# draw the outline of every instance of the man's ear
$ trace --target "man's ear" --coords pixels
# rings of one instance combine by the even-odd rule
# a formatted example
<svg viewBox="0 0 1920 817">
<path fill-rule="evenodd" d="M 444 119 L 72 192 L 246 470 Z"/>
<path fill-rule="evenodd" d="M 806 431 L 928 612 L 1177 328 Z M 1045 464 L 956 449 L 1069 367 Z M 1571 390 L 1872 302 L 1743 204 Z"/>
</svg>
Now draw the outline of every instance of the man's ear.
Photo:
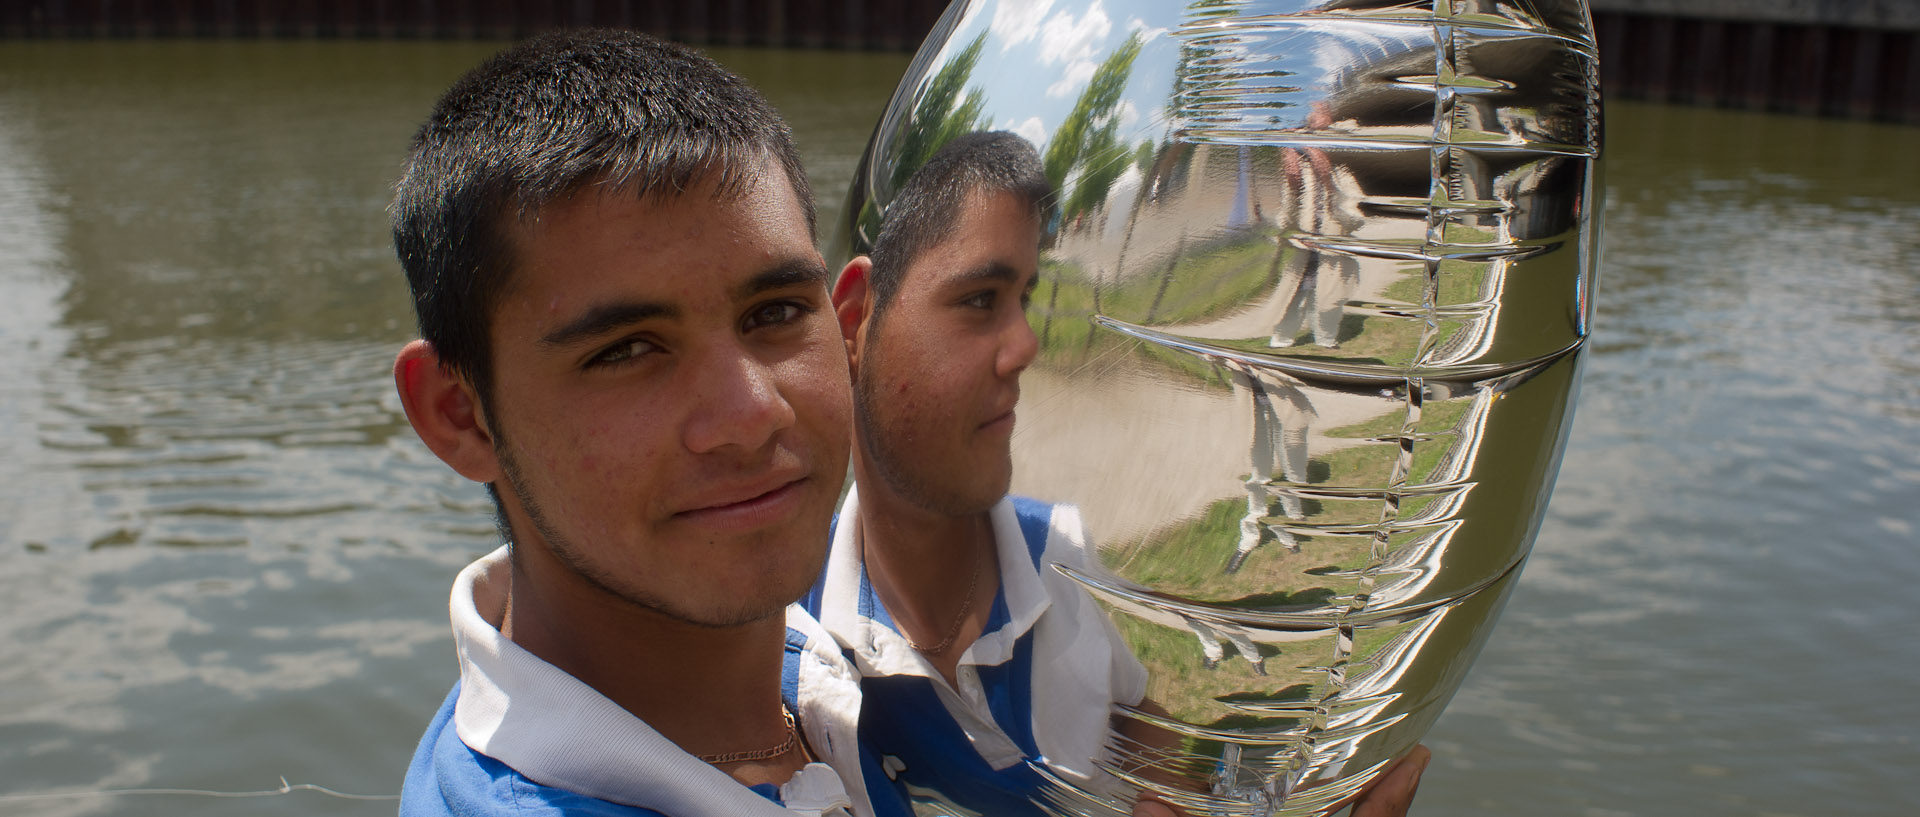
<svg viewBox="0 0 1920 817">
<path fill-rule="evenodd" d="M 875 293 L 870 285 L 872 263 L 869 257 L 862 255 L 850 260 L 836 281 L 832 294 L 834 308 L 846 345 L 850 368 L 857 379 L 859 361 L 859 351 L 863 346 L 869 318 L 872 313 Z"/>
<path fill-rule="evenodd" d="M 490 483 L 499 480 L 502 475 L 492 438 L 476 395 L 469 384 L 444 366 L 433 347 L 424 340 L 415 340 L 402 349 L 394 362 L 394 379 L 408 420 L 420 438 L 434 454 L 463 476 L 476 482 Z"/>
</svg>

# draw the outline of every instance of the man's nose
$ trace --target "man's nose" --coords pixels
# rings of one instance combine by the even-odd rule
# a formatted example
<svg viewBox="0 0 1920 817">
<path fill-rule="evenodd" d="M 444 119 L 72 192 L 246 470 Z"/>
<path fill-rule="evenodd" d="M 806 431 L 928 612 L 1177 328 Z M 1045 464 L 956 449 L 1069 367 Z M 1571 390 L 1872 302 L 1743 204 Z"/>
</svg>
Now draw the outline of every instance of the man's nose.
<svg viewBox="0 0 1920 817">
<path fill-rule="evenodd" d="M 996 360 L 996 373 L 1001 377 L 1015 377 L 1031 364 L 1037 355 L 1039 345 L 1038 340 L 1023 310 L 1012 314 L 1002 331 L 1001 345 Z"/>
<path fill-rule="evenodd" d="M 795 423 L 795 413 L 782 392 L 775 370 L 743 349 L 709 361 L 698 377 L 699 386 L 693 390 L 693 403 L 684 429 L 687 448 L 696 453 L 716 452 L 732 446 L 749 451 L 760 450 L 775 434 Z"/>
</svg>

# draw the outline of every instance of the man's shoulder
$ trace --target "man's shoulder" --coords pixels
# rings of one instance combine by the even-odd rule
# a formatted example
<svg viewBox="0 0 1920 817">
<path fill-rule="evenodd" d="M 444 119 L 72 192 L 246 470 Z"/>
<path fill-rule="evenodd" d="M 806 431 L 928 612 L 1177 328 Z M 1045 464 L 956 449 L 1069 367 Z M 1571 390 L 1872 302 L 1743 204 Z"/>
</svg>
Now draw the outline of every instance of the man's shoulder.
<svg viewBox="0 0 1920 817">
<path fill-rule="evenodd" d="M 471 749 L 459 737 L 452 718 L 460 687 L 456 685 L 429 724 L 406 774 L 399 811 L 400 817 L 486 817 L 490 815 L 514 815 L 518 817 L 666 817 L 658 811 L 619 804 L 536 783 L 505 764 Z"/>
<path fill-rule="evenodd" d="M 1066 503 L 1053 503 L 1029 497 L 1009 494 L 1005 500 L 1013 512 L 1029 555 L 1037 570 L 1044 562 L 1062 562 L 1075 565 L 1082 560 L 1081 552 L 1086 549 L 1085 534 L 1077 506 Z"/>
<path fill-rule="evenodd" d="M 1018 518 L 1024 522 L 1032 520 L 1044 526 L 1050 522 L 1056 505 L 1042 500 L 1013 494 L 1008 494 L 1007 499 L 1012 505 Z"/>
</svg>

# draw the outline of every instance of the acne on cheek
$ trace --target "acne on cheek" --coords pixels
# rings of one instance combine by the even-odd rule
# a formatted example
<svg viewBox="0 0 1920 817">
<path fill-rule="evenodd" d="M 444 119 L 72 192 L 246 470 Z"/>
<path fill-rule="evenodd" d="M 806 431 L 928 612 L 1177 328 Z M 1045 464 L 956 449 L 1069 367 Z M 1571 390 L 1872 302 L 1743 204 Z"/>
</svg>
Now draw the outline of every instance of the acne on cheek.
<svg viewBox="0 0 1920 817">
<path fill-rule="evenodd" d="M 893 391 L 895 397 L 890 400 L 899 410 L 910 415 L 920 412 L 911 382 L 904 380 L 894 384 Z"/>
<path fill-rule="evenodd" d="M 594 476 L 603 476 L 604 465 L 594 453 L 602 448 L 602 441 L 611 436 L 609 429 L 602 427 L 591 427 L 583 430 L 585 435 L 574 442 L 575 460 L 568 465 L 568 469 L 582 474 Z"/>
</svg>

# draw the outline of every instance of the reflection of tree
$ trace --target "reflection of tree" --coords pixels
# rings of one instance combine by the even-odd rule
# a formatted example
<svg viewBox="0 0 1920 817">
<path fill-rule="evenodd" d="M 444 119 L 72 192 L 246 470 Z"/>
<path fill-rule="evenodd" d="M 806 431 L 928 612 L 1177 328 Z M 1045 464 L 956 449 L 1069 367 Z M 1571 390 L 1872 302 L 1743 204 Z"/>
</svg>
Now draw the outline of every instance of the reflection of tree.
<svg viewBox="0 0 1920 817">
<path fill-rule="evenodd" d="M 1114 182 L 1130 164 L 1134 150 L 1118 136 L 1119 118 L 1116 114 L 1134 62 L 1142 48 L 1143 38 L 1137 32 L 1096 68 L 1086 89 L 1053 135 L 1043 160 L 1046 175 L 1057 190 L 1063 191 L 1061 217 L 1068 221 L 1095 208 L 1103 201 Z M 1077 177 L 1070 193 L 1066 182 L 1077 172 Z"/>
<path fill-rule="evenodd" d="M 977 87 L 961 96 L 983 52 L 986 34 L 982 33 L 950 60 L 933 76 L 900 137 L 893 167 L 892 181 L 895 191 L 903 187 L 908 177 L 926 163 L 938 149 L 957 136 L 985 128 L 988 120 L 984 115 L 984 93 Z"/>
<path fill-rule="evenodd" d="M 1120 138 L 1117 109 L 1144 40 L 1138 31 L 1096 68 L 1088 85 L 1053 135 L 1043 158 L 1043 169 L 1050 183 L 1062 195 L 1060 217 L 1067 224 L 1101 206 L 1116 180 L 1131 166 L 1134 150 Z M 1101 312 L 1101 293 L 1097 276 L 1092 289 L 1093 313 Z M 1056 275 L 1049 296 L 1049 318 L 1057 299 L 1060 282 Z M 1042 343 L 1049 341 L 1050 323 L 1042 326 Z M 1070 190 L 1067 184 L 1070 176 L 1075 178 Z M 1093 335 L 1089 331 L 1089 349 Z"/>
<path fill-rule="evenodd" d="M 1179 57 L 1175 66 L 1167 107 L 1168 122 L 1176 124 L 1190 118 L 1203 101 L 1217 99 L 1207 93 L 1207 89 L 1220 84 L 1218 78 L 1209 82 L 1200 66 L 1213 62 L 1218 56 L 1217 50 L 1209 44 L 1210 40 L 1183 36 L 1180 40 Z M 1220 16 L 1219 6 L 1225 5 L 1230 0 L 1197 0 L 1188 6 L 1189 20 L 1200 20 Z"/>
<path fill-rule="evenodd" d="M 1231 42 L 1230 38 L 1215 36 L 1190 36 L 1181 38 L 1167 109 L 1168 121 L 1178 128 L 1188 122 L 1218 117 L 1222 109 L 1233 108 L 1231 96 L 1237 91 L 1245 91 L 1262 80 L 1272 80 L 1295 75 L 1292 71 L 1281 70 L 1251 71 L 1238 57 L 1245 50 L 1222 44 Z M 1243 0 L 1196 0 L 1188 5 L 1187 22 L 1191 24 L 1232 17 L 1240 13 Z M 1269 99 L 1261 101 L 1262 106 L 1276 109 L 1290 107 L 1296 104 L 1285 100 Z M 1261 90 L 1286 92 L 1299 91 L 1293 87 L 1275 85 Z"/>
</svg>

